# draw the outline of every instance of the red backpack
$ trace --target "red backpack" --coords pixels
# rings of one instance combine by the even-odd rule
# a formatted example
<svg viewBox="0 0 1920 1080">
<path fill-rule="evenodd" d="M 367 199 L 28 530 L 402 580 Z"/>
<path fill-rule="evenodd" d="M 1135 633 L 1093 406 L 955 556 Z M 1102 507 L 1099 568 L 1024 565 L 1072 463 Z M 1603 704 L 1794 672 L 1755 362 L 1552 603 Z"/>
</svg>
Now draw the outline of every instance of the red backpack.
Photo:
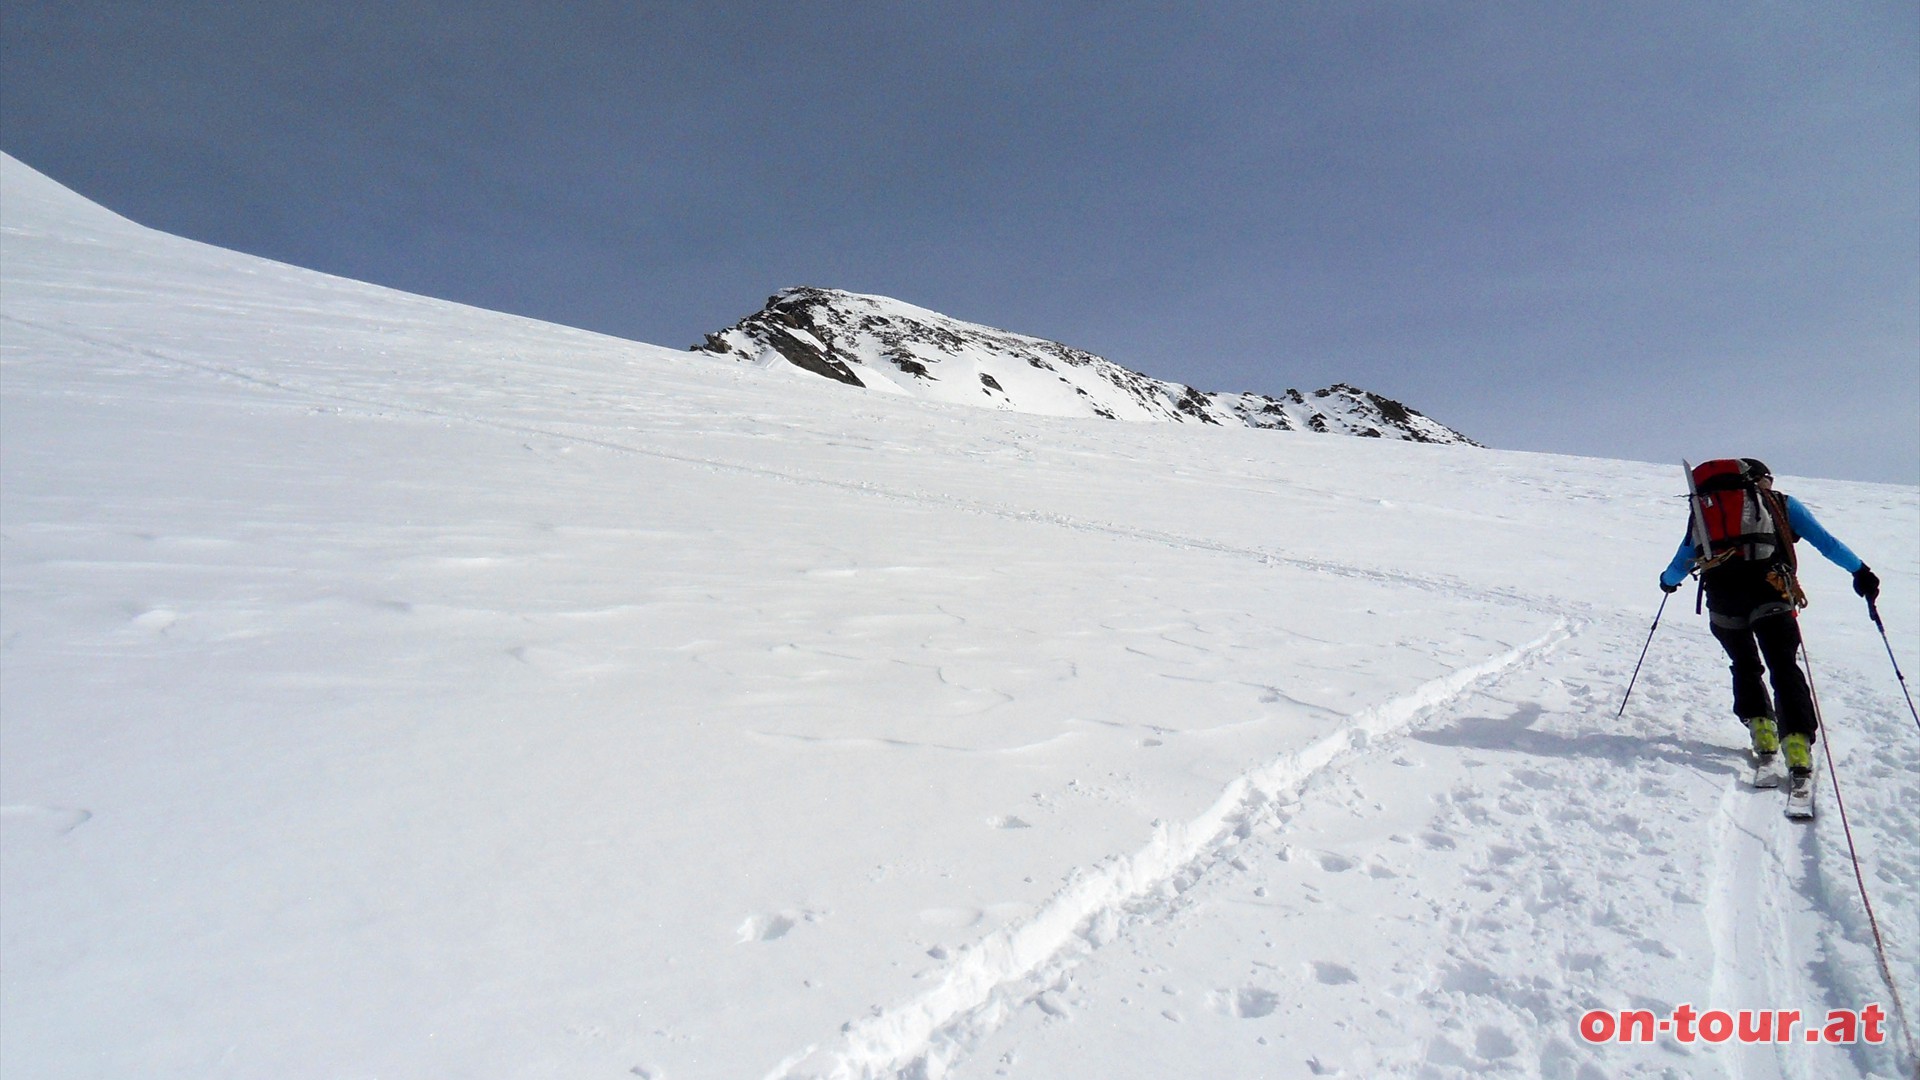
<svg viewBox="0 0 1920 1080">
<path fill-rule="evenodd" d="M 1694 511 L 1695 542 L 1703 567 L 1728 561 L 1779 562 L 1794 566 L 1793 536 L 1781 495 L 1761 489 L 1746 459 L 1717 459 L 1692 467 L 1689 475 Z"/>
</svg>

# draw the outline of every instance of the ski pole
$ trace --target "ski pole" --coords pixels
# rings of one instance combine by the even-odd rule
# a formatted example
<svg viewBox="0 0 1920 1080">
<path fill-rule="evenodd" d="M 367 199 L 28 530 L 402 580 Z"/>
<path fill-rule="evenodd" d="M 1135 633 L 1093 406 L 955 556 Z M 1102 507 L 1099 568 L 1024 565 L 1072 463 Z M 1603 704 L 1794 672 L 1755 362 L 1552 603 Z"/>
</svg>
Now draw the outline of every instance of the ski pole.
<svg viewBox="0 0 1920 1080">
<path fill-rule="evenodd" d="M 1616 715 L 1616 721 L 1622 717 L 1647 654 L 1663 613 L 1665 605 L 1672 593 L 1664 593 L 1645 644 L 1637 662 L 1619 710 Z"/>
<path fill-rule="evenodd" d="M 1867 603 L 1871 619 L 1881 635 L 1897 678 L 1917 725 L 1920 725 L 1920 710 L 1916 710 L 1906 679 L 1898 664 L 1885 628 L 1874 599 L 1868 598 Z"/>
</svg>

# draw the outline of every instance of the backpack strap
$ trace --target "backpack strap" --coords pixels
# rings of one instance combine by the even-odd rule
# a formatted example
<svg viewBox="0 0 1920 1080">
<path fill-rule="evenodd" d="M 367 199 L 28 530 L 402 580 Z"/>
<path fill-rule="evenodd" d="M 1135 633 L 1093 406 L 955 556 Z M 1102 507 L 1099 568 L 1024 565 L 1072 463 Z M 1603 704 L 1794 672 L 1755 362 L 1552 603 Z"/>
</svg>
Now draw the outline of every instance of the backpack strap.
<svg viewBox="0 0 1920 1080">
<path fill-rule="evenodd" d="M 1776 559 L 1785 563 L 1789 569 L 1797 571 L 1797 557 L 1795 546 L 1798 538 L 1792 529 L 1784 495 L 1772 490 L 1758 490 L 1762 503 L 1773 522 L 1778 538 L 1776 549 Z"/>
<path fill-rule="evenodd" d="M 1784 496 L 1771 490 L 1761 490 L 1762 504 L 1772 519 L 1778 536 L 1774 560 L 1774 569 L 1767 574 L 1767 580 L 1779 590 L 1787 602 L 1794 609 L 1806 608 L 1809 602 L 1805 593 L 1797 583 L 1797 555 L 1795 549 L 1797 538 L 1792 530 Z"/>
</svg>

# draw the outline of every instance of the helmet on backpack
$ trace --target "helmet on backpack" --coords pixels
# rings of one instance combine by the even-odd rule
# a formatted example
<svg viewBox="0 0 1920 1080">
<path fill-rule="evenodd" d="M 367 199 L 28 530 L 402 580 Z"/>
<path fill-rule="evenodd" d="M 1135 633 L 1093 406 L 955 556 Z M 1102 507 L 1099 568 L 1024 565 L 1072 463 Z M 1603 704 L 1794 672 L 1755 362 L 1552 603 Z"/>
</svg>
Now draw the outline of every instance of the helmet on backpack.
<svg viewBox="0 0 1920 1080">
<path fill-rule="evenodd" d="M 1762 480 L 1772 480 L 1772 475 L 1770 470 L 1764 462 L 1755 458 L 1742 458 L 1746 478 L 1750 481 L 1757 483 Z"/>
</svg>

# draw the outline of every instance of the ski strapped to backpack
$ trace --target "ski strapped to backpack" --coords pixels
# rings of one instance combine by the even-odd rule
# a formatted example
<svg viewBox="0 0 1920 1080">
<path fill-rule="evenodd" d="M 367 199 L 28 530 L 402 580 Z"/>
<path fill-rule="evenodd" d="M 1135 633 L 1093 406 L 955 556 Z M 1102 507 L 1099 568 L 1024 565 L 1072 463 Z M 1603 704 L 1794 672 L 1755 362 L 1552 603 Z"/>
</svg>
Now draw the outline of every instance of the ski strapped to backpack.
<svg viewBox="0 0 1920 1080">
<path fill-rule="evenodd" d="M 1797 607 L 1806 607 L 1805 595 L 1798 586 L 1794 536 L 1783 496 L 1760 486 L 1759 480 L 1768 474 L 1764 466 L 1751 459 L 1715 459 L 1695 466 L 1682 461 L 1689 489 L 1696 572 L 1703 574 L 1725 563 L 1740 561 L 1773 565 L 1768 579 Z"/>
</svg>

